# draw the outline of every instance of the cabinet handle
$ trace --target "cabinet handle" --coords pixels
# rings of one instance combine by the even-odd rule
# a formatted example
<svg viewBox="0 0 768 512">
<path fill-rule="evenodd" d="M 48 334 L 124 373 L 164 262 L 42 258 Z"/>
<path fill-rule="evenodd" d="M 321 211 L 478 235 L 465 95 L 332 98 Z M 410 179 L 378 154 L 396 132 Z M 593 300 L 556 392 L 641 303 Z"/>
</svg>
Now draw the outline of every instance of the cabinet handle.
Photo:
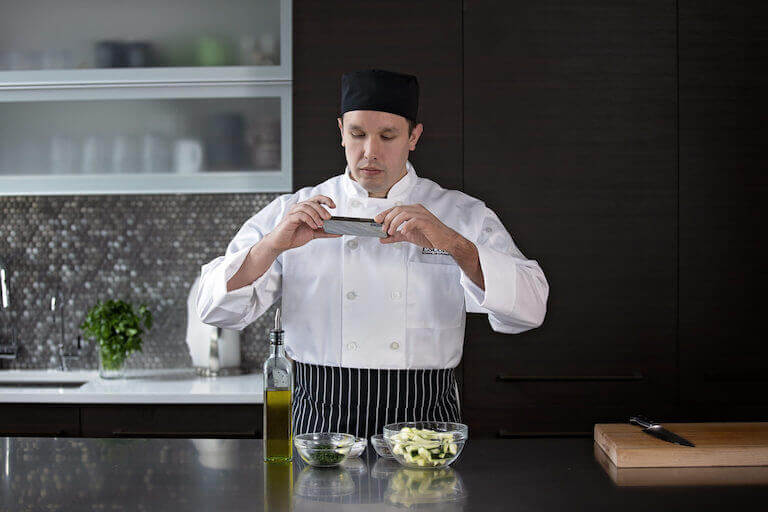
<svg viewBox="0 0 768 512">
<path fill-rule="evenodd" d="M 565 431 L 567 432 L 538 432 L 516 431 L 505 429 L 500 429 L 496 435 L 500 438 L 511 438 L 534 437 L 591 437 L 594 432 Z"/>
<path fill-rule="evenodd" d="M 527 375 L 498 374 L 496 380 L 502 382 L 535 382 L 554 381 L 565 382 L 598 381 L 638 381 L 645 380 L 642 372 L 636 371 L 629 375 L 553 375 L 549 376 Z"/>
<path fill-rule="evenodd" d="M 710 382 L 768 382 L 768 369 L 760 371 L 750 371 L 746 372 L 732 371 L 708 372 L 704 373 L 704 380 Z"/>
</svg>

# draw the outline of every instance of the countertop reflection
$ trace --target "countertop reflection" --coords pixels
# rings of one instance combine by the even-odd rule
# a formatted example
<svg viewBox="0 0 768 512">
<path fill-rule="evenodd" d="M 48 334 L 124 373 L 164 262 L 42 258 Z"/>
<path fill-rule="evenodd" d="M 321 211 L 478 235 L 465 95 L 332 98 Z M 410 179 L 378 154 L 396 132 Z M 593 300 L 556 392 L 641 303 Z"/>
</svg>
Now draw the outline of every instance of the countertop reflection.
<svg viewBox="0 0 768 512">
<path fill-rule="evenodd" d="M 729 505 L 767 503 L 768 485 L 732 482 L 728 485 L 633 486 L 625 487 L 616 484 L 596 456 L 591 438 L 548 438 L 542 439 L 470 440 L 454 466 L 437 470 L 413 470 L 401 467 L 395 461 L 378 458 L 370 446 L 359 459 L 350 459 L 340 468 L 311 468 L 299 460 L 283 465 L 267 465 L 262 462 L 262 441 L 250 439 L 142 439 L 1 437 L 0 442 L 0 510 L 107 510 L 238 511 L 247 510 L 344 511 L 434 510 L 447 511 L 543 511 L 593 509 L 650 510 L 721 510 L 723 502 Z"/>
</svg>

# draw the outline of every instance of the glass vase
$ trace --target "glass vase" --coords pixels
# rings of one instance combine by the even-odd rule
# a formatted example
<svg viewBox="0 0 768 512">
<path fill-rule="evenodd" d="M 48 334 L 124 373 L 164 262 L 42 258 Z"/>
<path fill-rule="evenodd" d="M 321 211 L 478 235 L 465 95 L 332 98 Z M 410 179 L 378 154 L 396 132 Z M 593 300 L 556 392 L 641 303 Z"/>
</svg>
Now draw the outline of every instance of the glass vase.
<svg viewBox="0 0 768 512">
<path fill-rule="evenodd" d="M 98 373 L 101 378 L 106 379 L 116 379 L 123 378 L 124 376 L 125 365 L 127 357 L 112 359 L 107 358 L 106 362 L 102 356 L 101 348 L 99 348 L 99 358 L 98 356 L 99 364 Z"/>
</svg>

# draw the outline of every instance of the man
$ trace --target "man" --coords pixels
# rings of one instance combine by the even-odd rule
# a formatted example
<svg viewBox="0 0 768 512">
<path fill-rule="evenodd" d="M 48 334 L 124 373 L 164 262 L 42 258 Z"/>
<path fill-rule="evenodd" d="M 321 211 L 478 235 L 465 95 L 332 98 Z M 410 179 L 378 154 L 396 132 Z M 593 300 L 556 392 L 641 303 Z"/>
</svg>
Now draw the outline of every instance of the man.
<svg viewBox="0 0 768 512">
<path fill-rule="evenodd" d="M 466 311 L 488 313 L 491 327 L 497 332 L 519 333 L 541 325 L 545 316 L 549 286 L 537 261 L 525 259 L 496 215 L 484 203 L 459 191 L 447 190 L 430 180 L 419 178 L 408 159 L 424 129 L 417 121 L 418 89 L 417 77 L 379 70 L 367 70 L 343 74 L 339 128 L 347 162 L 345 172 L 313 187 L 280 196 L 246 222 L 229 245 L 226 254 L 203 266 L 197 308 L 204 323 L 240 330 L 264 313 L 282 295 L 282 315 L 287 354 L 297 363 L 293 413 L 295 433 L 323 431 L 344 432 L 366 437 L 381 432 L 385 423 L 420 420 L 461 421 L 458 389 L 453 370 L 461 360 Z M 323 222 L 333 216 L 373 218 L 382 224 L 387 238 L 330 235 L 323 231 Z"/>
</svg>

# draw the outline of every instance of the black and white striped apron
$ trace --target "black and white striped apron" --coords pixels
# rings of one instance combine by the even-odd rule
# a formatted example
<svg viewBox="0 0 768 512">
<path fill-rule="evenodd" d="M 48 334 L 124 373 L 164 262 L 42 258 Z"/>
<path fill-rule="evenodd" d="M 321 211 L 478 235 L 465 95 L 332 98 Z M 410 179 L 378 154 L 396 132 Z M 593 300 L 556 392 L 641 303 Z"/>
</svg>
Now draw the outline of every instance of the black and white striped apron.
<svg viewBox="0 0 768 512">
<path fill-rule="evenodd" d="M 302 363 L 295 360 L 295 379 L 293 403 L 293 418 L 294 434 L 313 432 L 341 432 L 367 438 L 377 433 L 382 433 L 384 424 L 407 421 L 442 421 L 461 422 L 459 394 L 454 369 L 381 369 L 349 368 Z"/>
</svg>

